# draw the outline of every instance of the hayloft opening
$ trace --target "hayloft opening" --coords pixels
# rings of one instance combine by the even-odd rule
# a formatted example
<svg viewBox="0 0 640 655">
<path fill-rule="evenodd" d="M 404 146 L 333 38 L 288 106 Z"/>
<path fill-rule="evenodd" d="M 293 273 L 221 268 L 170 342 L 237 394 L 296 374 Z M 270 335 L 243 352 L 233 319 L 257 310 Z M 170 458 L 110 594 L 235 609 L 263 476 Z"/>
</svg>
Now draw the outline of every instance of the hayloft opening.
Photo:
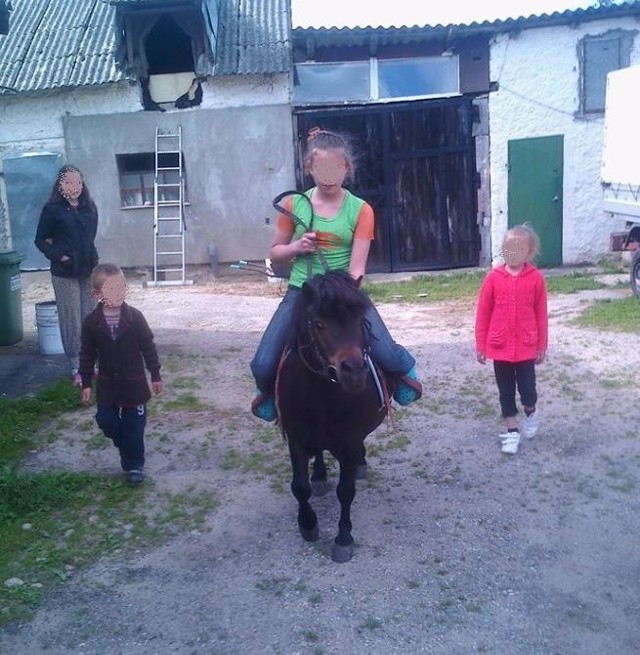
<svg viewBox="0 0 640 655">
<path fill-rule="evenodd" d="M 191 38 L 180 26 L 170 14 L 164 14 L 156 22 L 145 39 L 145 52 L 149 68 L 147 72 L 151 75 L 170 74 L 193 71 L 195 67 Z"/>
</svg>

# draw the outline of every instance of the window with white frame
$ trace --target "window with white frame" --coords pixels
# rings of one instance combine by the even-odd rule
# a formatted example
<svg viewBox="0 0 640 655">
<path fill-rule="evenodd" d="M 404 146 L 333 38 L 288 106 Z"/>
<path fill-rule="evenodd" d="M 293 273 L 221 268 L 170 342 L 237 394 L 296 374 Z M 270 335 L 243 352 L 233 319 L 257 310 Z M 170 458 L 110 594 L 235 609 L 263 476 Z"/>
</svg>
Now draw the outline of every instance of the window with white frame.
<svg viewBox="0 0 640 655">
<path fill-rule="evenodd" d="M 299 105 L 344 102 L 378 102 L 435 97 L 445 97 L 459 94 L 459 63 L 457 55 L 445 55 L 437 57 L 421 57 L 394 59 L 382 59 L 372 58 L 367 61 L 334 62 L 328 63 L 306 62 L 296 64 L 294 72 L 294 103 Z"/>
<path fill-rule="evenodd" d="M 122 208 L 152 206 L 154 202 L 155 152 L 147 153 L 120 154 L 116 155 L 119 177 L 121 204 Z M 180 162 L 177 153 L 158 153 L 165 161 L 159 161 L 159 167 L 172 168 L 178 168 Z M 159 184 L 179 184 L 179 172 L 175 170 L 159 171 Z M 176 186 L 163 189 L 160 201 L 167 201 L 178 200 L 179 196 Z M 184 185 L 184 202 L 188 201 L 186 174 L 183 157 L 182 166 Z"/>
<path fill-rule="evenodd" d="M 603 113 L 605 108 L 606 79 L 609 72 L 629 66 L 632 37 L 627 33 L 620 31 L 614 31 L 602 36 L 592 37 L 585 37 L 581 43 L 581 80 L 580 109 L 582 114 L 594 114 Z"/>
</svg>

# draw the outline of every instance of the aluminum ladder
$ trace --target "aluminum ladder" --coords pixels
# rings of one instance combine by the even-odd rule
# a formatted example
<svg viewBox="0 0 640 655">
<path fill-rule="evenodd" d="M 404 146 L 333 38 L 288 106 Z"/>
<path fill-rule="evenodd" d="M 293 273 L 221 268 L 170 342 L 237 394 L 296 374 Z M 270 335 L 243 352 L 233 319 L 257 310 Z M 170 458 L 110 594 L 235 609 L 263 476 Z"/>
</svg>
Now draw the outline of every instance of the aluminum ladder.
<svg viewBox="0 0 640 655">
<path fill-rule="evenodd" d="M 162 132 L 158 126 L 155 130 L 154 218 L 154 254 L 153 281 L 147 281 L 146 286 L 186 285 L 194 283 L 186 279 L 186 254 L 184 210 L 184 178 L 182 148 L 182 127 L 178 125 L 177 132 Z"/>
</svg>

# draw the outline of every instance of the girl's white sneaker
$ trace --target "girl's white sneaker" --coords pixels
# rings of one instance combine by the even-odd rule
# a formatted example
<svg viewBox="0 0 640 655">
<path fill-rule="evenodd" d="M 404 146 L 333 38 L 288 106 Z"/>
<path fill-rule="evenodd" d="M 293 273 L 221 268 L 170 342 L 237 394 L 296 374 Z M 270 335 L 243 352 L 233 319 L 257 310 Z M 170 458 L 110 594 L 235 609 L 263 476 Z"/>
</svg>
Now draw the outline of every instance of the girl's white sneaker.
<svg viewBox="0 0 640 655">
<path fill-rule="evenodd" d="M 536 409 L 531 415 L 523 417 L 521 424 L 521 431 L 523 436 L 528 439 L 533 439 L 536 435 L 538 431 L 540 424 L 540 420 L 538 411 Z"/>
<path fill-rule="evenodd" d="M 500 435 L 499 436 L 502 444 L 501 451 L 506 454 L 511 454 L 513 455 L 517 453 L 520 440 L 520 432 L 508 432 Z"/>
</svg>

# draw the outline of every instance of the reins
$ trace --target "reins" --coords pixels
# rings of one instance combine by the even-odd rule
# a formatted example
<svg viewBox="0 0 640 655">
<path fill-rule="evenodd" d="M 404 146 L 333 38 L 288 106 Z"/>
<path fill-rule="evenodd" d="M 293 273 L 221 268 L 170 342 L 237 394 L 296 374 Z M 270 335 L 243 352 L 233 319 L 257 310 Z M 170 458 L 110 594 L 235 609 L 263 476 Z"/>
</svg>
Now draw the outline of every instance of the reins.
<svg viewBox="0 0 640 655">
<path fill-rule="evenodd" d="M 281 193 L 273 199 L 272 204 L 274 208 L 292 220 L 294 224 L 300 226 L 307 232 L 313 231 L 313 222 L 315 216 L 311 200 L 305 193 L 293 190 L 289 190 Z M 300 196 L 308 203 L 311 215 L 308 226 L 299 216 L 281 205 L 282 200 L 289 196 Z M 316 253 L 325 273 L 330 270 L 325 256 L 321 249 L 316 245 Z M 312 275 L 312 260 L 313 252 L 306 255 L 307 261 L 307 278 L 310 279 Z"/>
</svg>

